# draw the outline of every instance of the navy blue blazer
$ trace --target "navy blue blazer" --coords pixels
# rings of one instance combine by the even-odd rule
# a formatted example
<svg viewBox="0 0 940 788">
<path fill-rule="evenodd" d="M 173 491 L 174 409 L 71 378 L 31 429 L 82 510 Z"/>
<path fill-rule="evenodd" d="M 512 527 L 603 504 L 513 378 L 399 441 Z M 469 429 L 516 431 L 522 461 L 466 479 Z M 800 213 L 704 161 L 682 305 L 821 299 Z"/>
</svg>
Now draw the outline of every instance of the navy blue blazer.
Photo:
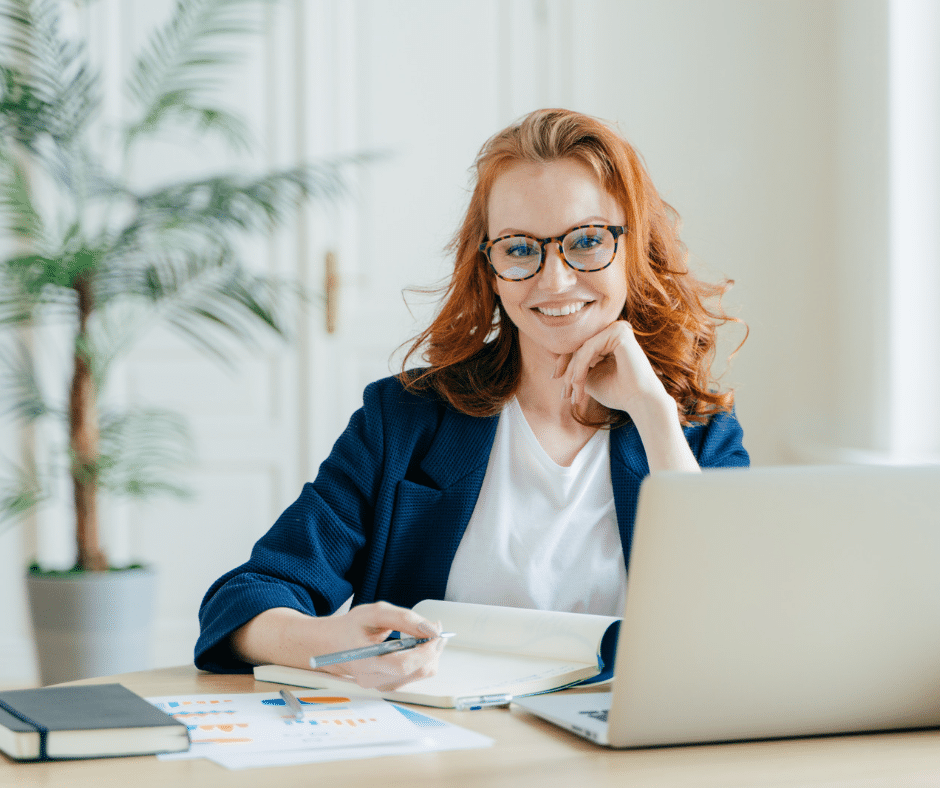
<svg viewBox="0 0 940 788">
<path fill-rule="evenodd" d="M 289 607 L 310 615 L 330 615 L 354 593 L 354 605 L 382 600 L 409 608 L 423 599 L 443 599 L 451 563 L 478 498 L 496 431 L 498 416 L 482 418 L 463 415 L 437 396 L 407 393 L 396 378 L 386 378 L 366 387 L 363 407 L 355 413 L 313 482 L 305 484 L 300 496 L 254 546 L 249 561 L 220 577 L 207 592 L 200 609 L 201 633 L 195 648 L 195 663 L 198 668 L 220 672 L 249 672 L 250 666 L 234 657 L 227 646 L 228 635 L 256 615 L 273 607 Z M 611 431 L 610 450 L 611 474 L 619 531 L 628 567 L 639 486 L 649 470 L 639 433 L 632 424 Z M 742 444 L 742 429 L 733 415 L 718 414 L 706 424 L 685 428 L 686 438 L 701 467 L 747 466 L 750 460 Z"/>
</svg>

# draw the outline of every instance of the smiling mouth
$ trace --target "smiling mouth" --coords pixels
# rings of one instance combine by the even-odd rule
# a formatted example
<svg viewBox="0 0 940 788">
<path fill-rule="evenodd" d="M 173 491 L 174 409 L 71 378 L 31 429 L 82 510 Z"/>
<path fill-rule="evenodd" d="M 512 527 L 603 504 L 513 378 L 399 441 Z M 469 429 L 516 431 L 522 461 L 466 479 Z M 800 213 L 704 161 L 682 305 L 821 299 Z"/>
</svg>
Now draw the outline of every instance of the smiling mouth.
<svg viewBox="0 0 940 788">
<path fill-rule="evenodd" d="M 541 314 L 548 316 L 566 316 L 578 312 L 591 302 L 583 301 L 572 303 L 557 308 L 545 307 L 535 307 L 534 309 Z"/>
</svg>

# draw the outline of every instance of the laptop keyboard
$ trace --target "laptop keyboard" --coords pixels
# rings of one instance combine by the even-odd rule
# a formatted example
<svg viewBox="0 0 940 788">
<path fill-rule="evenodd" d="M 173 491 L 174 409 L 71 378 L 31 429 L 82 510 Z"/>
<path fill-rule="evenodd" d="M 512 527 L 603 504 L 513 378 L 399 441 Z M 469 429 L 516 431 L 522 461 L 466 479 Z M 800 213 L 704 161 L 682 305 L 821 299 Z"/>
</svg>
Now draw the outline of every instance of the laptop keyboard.
<svg viewBox="0 0 940 788">
<path fill-rule="evenodd" d="M 583 715 L 588 716 L 601 722 L 606 723 L 608 720 L 608 709 L 602 709 L 604 710 L 582 711 L 578 712 Z"/>
</svg>

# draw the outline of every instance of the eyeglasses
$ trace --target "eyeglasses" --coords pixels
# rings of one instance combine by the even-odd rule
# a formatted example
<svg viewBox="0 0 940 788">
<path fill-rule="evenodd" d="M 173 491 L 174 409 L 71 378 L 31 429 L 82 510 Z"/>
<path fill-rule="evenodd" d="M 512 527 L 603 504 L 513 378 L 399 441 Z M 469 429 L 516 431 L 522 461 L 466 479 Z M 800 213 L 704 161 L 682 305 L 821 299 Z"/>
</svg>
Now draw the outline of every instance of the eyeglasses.
<svg viewBox="0 0 940 788">
<path fill-rule="evenodd" d="M 627 231 L 626 226 L 597 225 L 592 224 L 577 227 L 560 236 L 539 239 L 524 234 L 508 235 L 480 244 L 479 250 L 484 253 L 497 276 L 506 281 L 521 281 L 535 276 L 544 266 L 545 246 L 551 243 L 558 243 L 564 262 L 578 272 L 593 272 L 602 270 L 611 264 L 617 252 L 619 237 Z"/>
</svg>

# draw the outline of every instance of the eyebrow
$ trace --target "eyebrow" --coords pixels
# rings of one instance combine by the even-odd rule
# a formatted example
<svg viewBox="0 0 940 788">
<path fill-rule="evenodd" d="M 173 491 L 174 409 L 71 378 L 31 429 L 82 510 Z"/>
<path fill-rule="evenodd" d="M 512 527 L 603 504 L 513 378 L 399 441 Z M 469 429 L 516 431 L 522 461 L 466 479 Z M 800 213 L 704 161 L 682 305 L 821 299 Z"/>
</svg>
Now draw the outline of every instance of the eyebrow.
<svg viewBox="0 0 940 788">
<path fill-rule="evenodd" d="M 610 225 L 611 223 L 607 218 L 599 216 L 590 216 L 575 223 L 566 230 L 558 235 L 564 235 L 574 229 L 585 225 L 596 224 Z M 558 237 L 556 236 L 540 236 L 532 232 L 511 227 L 505 228 L 496 233 L 492 238 L 497 238 L 512 235 L 523 235 L 534 238 L 547 237 Z"/>
</svg>

